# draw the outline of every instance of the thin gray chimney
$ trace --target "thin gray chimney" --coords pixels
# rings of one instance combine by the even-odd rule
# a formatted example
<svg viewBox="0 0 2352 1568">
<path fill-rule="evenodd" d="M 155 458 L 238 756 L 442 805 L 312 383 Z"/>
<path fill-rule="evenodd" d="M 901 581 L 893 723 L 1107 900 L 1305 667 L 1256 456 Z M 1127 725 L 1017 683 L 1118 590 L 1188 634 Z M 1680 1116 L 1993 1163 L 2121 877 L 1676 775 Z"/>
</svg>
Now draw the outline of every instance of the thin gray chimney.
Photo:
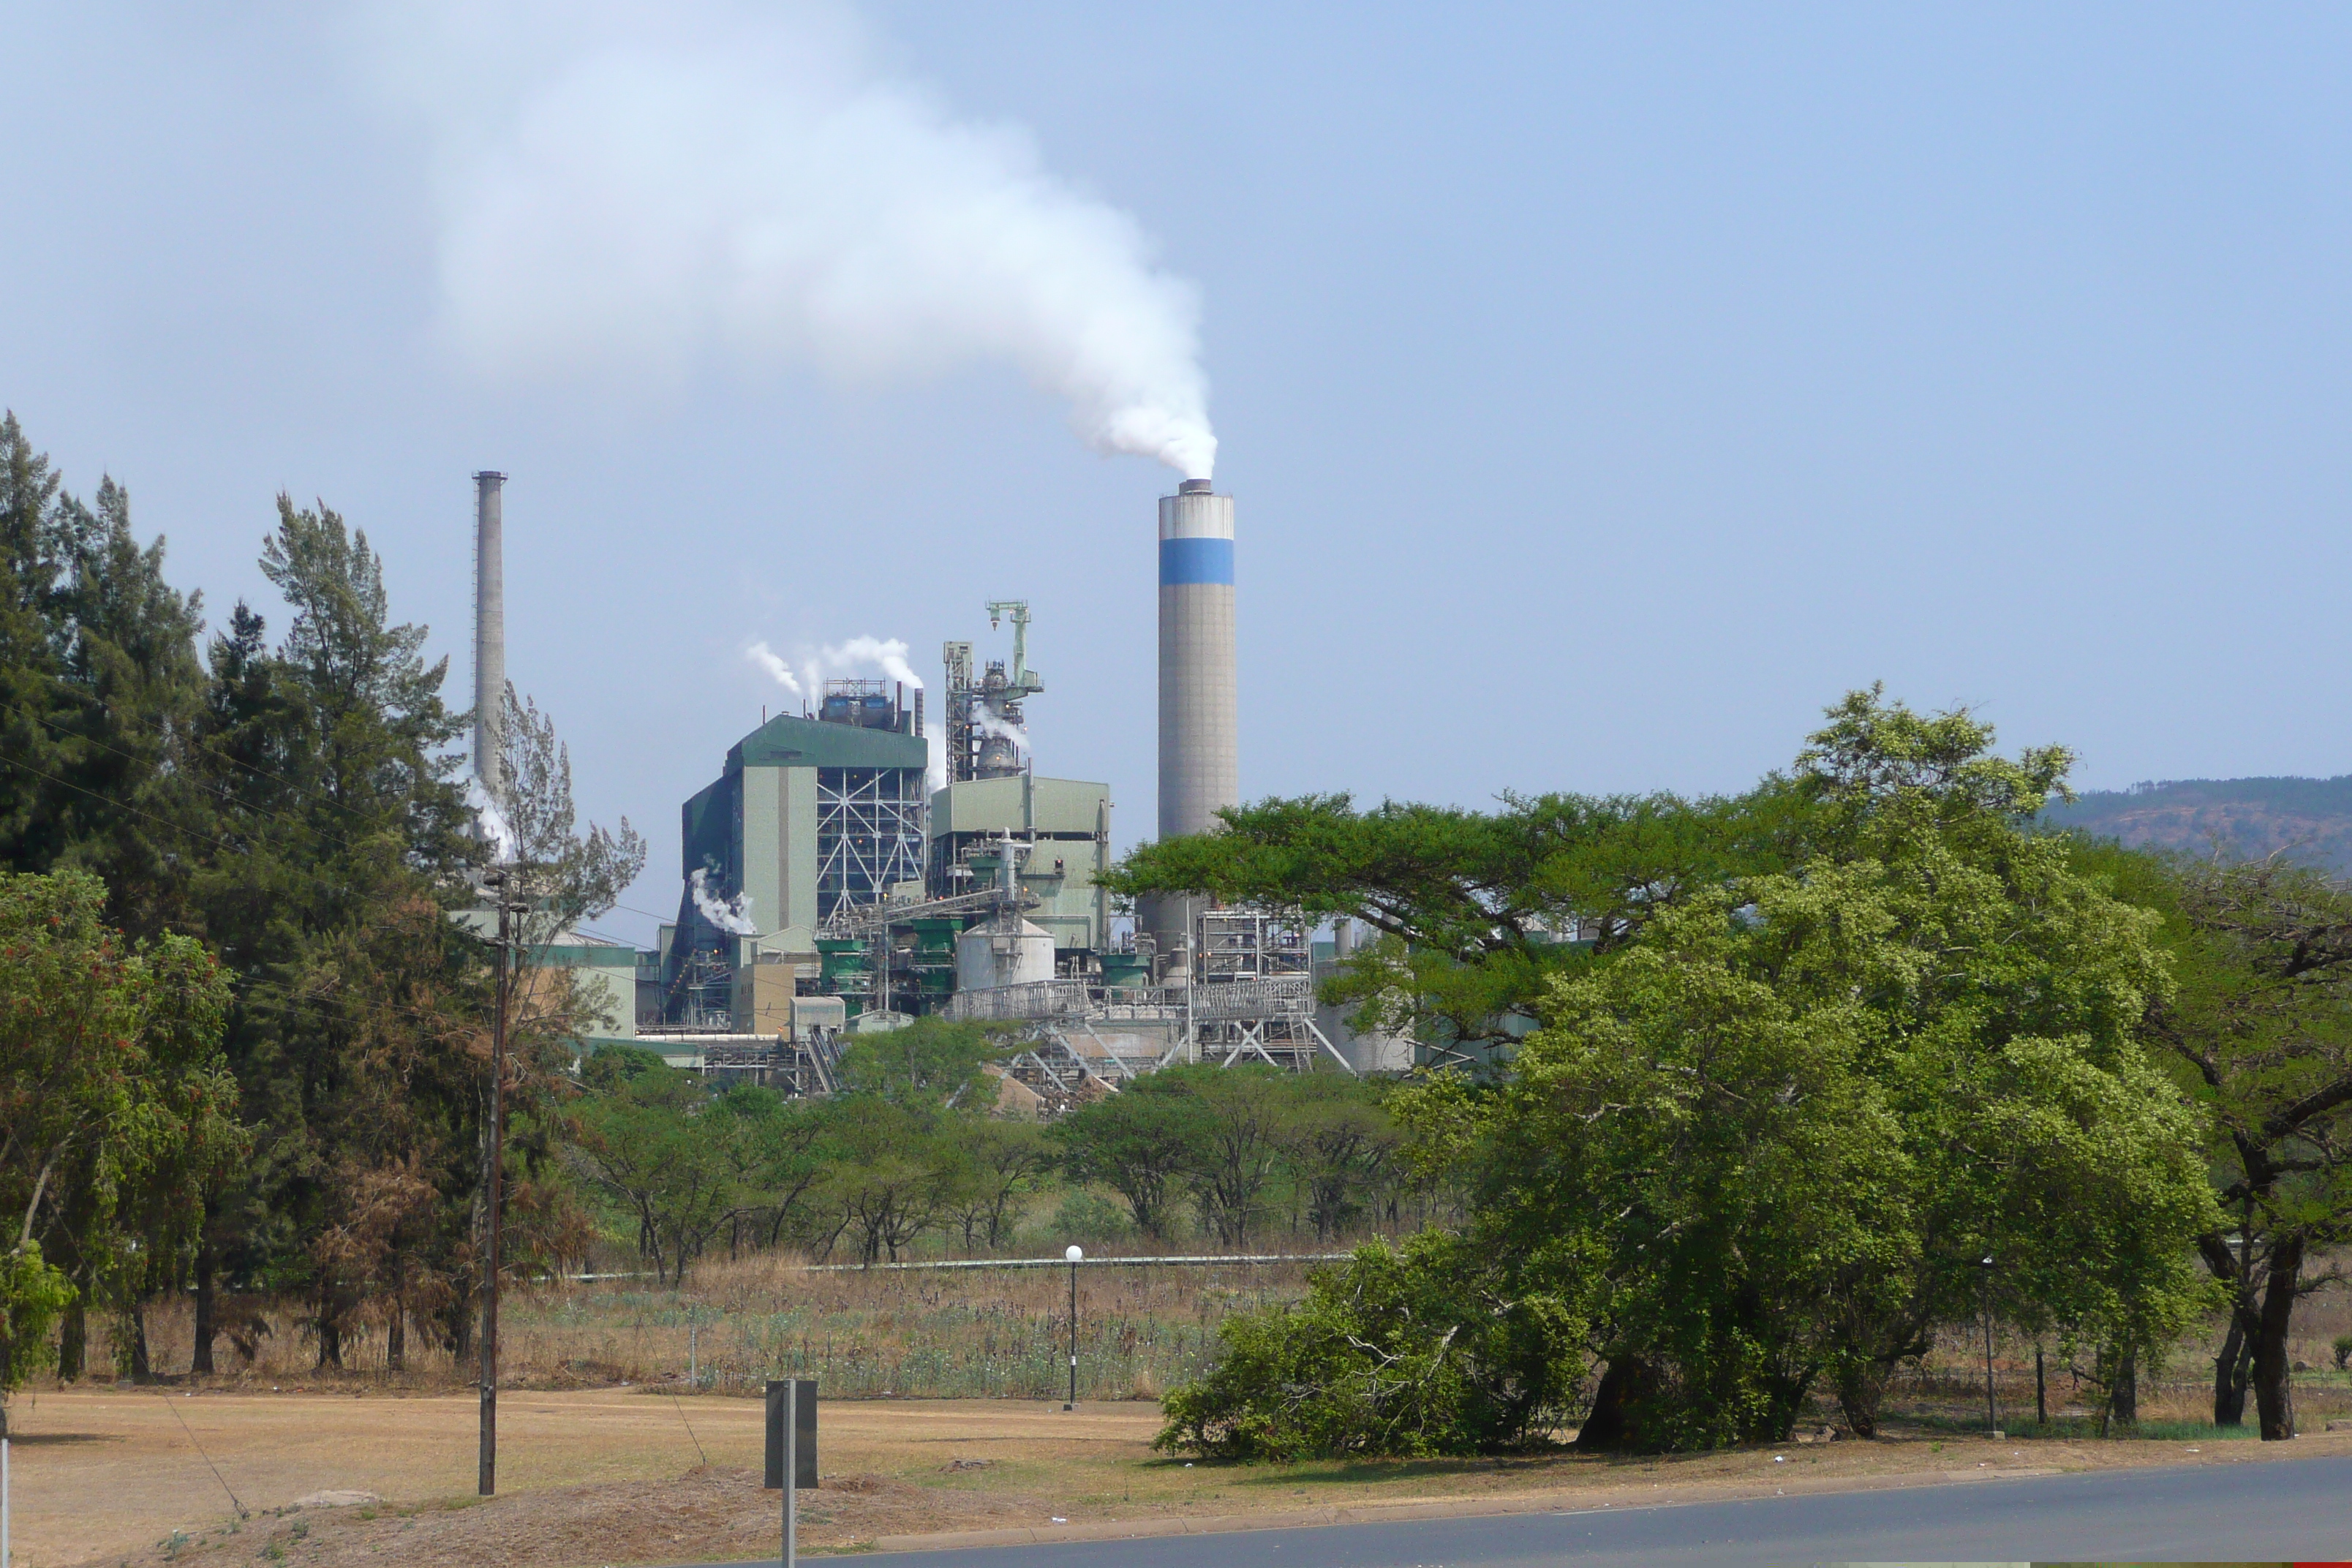
<svg viewBox="0 0 2352 1568">
<path fill-rule="evenodd" d="M 506 676 L 502 579 L 502 487 L 506 474 L 488 470 L 476 473 L 477 506 L 475 668 L 473 759 L 475 774 L 493 795 L 502 785 L 499 733 Z"/>
</svg>

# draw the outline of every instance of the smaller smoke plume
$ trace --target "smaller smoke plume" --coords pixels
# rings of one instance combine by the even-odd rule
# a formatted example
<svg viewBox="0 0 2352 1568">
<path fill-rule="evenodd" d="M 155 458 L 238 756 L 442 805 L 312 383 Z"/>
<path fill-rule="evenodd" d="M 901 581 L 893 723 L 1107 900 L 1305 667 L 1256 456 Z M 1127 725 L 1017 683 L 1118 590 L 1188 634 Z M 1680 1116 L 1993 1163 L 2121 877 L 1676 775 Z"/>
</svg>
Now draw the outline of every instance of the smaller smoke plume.
<svg viewBox="0 0 2352 1568">
<path fill-rule="evenodd" d="M 759 935 L 759 931 L 750 918 L 751 901 L 748 893 L 740 893 L 730 900 L 721 900 L 707 888 L 707 869 L 698 868 L 689 878 L 690 895 L 697 909 L 708 921 L 723 931 L 740 935 Z"/>
<path fill-rule="evenodd" d="M 746 652 L 746 658 L 758 665 L 795 697 L 804 695 L 804 689 L 786 662 L 773 652 L 765 641 L 752 643 Z"/>
<path fill-rule="evenodd" d="M 495 864 L 511 864 L 520 858 L 519 842 L 504 815 L 484 788 L 478 778 L 469 777 L 467 785 L 467 802 L 474 813 L 478 837 L 490 847 Z"/>
<path fill-rule="evenodd" d="M 1025 730 L 1000 719 L 984 708 L 975 705 L 971 716 L 972 725 L 982 733 L 1011 741 L 1024 758 L 1031 754 L 1031 743 Z"/>
</svg>

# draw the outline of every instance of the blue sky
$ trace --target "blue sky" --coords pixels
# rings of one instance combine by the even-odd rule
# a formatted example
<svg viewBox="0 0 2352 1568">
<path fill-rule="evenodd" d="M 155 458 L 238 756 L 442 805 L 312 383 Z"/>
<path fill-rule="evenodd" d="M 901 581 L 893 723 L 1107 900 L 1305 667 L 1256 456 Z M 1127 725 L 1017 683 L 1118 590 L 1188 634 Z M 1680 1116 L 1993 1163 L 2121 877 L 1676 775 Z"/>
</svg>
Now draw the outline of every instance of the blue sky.
<svg viewBox="0 0 2352 1568">
<path fill-rule="evenodd" d="M 1197 284 L 1221 489 L 1238 498 L 1244 793 L 1327 791 L 1478 804 L 1507 789 L 1729 790 L 1787 761 L 1823 704 L 1873 679 L 1917 705 L 1976 704 L 2013 744 L 2063 741 L 2081 752 L 2080 782 L 2351 771 L 2345 616 L 2352 14 L 2315 7 L 1137 7 L 872 4 L 856 9 L 877 73 L 924 87 L 962 121 L 1026 128 L 1046 170 L 1141 225 L 1164 271 Z M 1028 597 L 1047 692 L 1031 706 L 1041 771 L 1113 782 L 1122 840 L 1153 818 L 1153 500 L 1177 476 L 1144 458 L 1097 454 L 1016 368 L 981 358 L 920 376 L 845 382 L 790 359 L 696 362 L 674 375 L 498 378 L 450 348 L 430 146 L 382 89 L 383 30 L 318 6 L 9 3 L 0 12 L 16 68 L 0 109 L 12 216 L 0 237 L 0 395 L 83 491 L 111 471 L 218 620 L 239 595 L 268 600 L 253 562 L 279 489 L 341 510 L 384 552 L 398 614 L 430 625 L 465 700 L 472 469 L 507 470 L 509 674 L 556 717 L 590 815 L 631 817 L 655 846 L 637 909 L 675 907 L 677 808 L 779 693 L 742 648 L 901 637 L 929 676 L 942 638 L 986 637 L 985 599 Z"/>
</svg>

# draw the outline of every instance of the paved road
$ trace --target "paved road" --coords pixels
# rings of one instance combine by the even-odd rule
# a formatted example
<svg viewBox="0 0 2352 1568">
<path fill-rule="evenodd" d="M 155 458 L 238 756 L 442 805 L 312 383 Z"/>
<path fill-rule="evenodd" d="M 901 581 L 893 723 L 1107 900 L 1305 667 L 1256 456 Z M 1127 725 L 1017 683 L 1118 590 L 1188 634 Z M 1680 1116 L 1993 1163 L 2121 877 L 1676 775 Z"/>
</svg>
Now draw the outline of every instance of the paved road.
<svg viewBox="0 0 2352 1568">
<path fill-rule="evenodd" d="M 1497 1516 L 1196 1536 L 871 1555 L 856 1559 L 863 1568 L 1545 1568 L 1562 1563 L 1691 1565 L 1919 1561 L 2352 1559 L 2352 1458 L 2113 1472 L 1585 1513 Z"/>
</svg>

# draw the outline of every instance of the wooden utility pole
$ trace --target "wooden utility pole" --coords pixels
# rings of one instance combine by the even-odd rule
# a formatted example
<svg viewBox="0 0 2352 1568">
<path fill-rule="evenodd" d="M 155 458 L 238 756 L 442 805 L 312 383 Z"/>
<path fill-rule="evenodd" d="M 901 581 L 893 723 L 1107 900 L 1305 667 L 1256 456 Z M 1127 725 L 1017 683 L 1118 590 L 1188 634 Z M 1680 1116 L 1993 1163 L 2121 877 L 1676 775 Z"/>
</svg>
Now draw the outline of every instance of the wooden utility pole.
<svg viewBox="0 0 2352 1568">
<path fill-rule="evenodd" d="M 494 1496 L 496 1482 L 498 1347 L 504 1125 L 505 1049 L 509 1000 L 511 905 L 507 895 L 507 874 L 495 870 L 484 880 L 496 890 L 498 900 L 498 936 L 491 1068 L 491 1107 L 488 1142 L 486 1249 L 480 1338 L 478 1496 Z"/>
</svg>

